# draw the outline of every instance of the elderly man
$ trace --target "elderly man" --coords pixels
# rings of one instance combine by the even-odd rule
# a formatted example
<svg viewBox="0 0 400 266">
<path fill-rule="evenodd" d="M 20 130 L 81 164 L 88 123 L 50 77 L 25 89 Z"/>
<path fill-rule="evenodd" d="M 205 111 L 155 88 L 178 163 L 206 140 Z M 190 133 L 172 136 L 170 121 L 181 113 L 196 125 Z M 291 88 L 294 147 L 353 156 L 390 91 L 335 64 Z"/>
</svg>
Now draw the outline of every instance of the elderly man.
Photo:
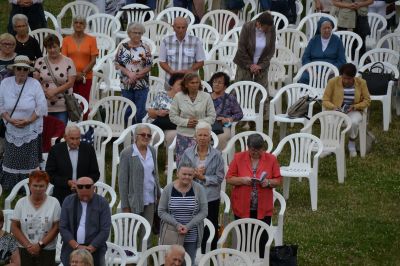
<svg viewBox="0 0 400 266">
<path fill-rule="evenodd" d="M 57 198 L 62 205 L 64 198 L 76 190 L 76 179 L 83 176 L 89 176 L 95 183 L 99 178 L 100 174 L 96 156 L 93 146 L 87 143 L 80 142 L 81 135 L 80 130 L 76 125 L 71 125 L 66 127 L 65 132 L 65 142 L 59 143 L 52 147 L 49 153 L 46 165 L 46 172 L 51 176 L 51 182 L 54 186 L 53 196 Z"/>
<path fill-rule="evenodd" d="M 66 197 L 62 206 L 60 224 L 60 233 L 62 237 L 63 243 L 61 251 L 61 262 L 65 265 L 69 265 L 69 256 L 72 251 L 78 249 L 86 249 L 92 254 L 94 261 L 94 265 L 99 266 L 105 265 L 105 254 L 107 249 L 106 242 L 110 233 L 111 221 L 111 213 L 107 200 L 101 196 L 95 193 L 93 180 L 89 177 L 80 177 L 76 183 L 77 193 Z"/>
<path fill-rule="evenodd" d="M 168 84 L 169 76 L 175 73 L 185 73 L 194 72 L 200 69 L 204 65 L 205 55 L 201 40 L 194 36 L 187 34 L 188 23 L 185 17 L 177 17 L 174 21 L 173 26 L 175 34 L 165 37 L 161 43 L 160 47 L 159 60 L 161 68 L 167 73 L 166 78 L 166 84 Z"/>
<path fill-rule="evenodd" d="M 166 254 L 165 259 L 165 266 L 179 266 L 183 265 L 185 254 L 185 250 L 182 246 L 178 245 L 171 245 L 169 249 Z"/>
</svg>

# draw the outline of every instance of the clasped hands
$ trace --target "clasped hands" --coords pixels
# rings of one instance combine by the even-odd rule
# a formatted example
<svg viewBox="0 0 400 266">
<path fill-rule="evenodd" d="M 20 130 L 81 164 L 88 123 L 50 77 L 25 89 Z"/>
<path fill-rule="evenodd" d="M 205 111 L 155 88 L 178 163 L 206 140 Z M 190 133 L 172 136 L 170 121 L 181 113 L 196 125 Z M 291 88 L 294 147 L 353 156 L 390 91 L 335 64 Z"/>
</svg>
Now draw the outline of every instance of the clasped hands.
<svg viewBox="0 0 400 266">
<path fill-rule="evenodd" d="M 185 225 L 179 224 L 178 224 L 176 228 L 179 234 L 184 235 L 188 233 L 188 229 Z"/>
<path fill-rule="evenodd" d="M 250 64 L 250 69 L 251 73 L 256 74 L 254 75 L 258 75 L 259 74 L 261 70 L 261 66 L 260 66 L 256 64 L 252 64 L 251 66 Z"/>
<path fill-rule="evenodd" d="M 243 185 L 252 186 L 253 178 L 251 177 L 245 177 L 241 178 L 242 184 L 240 185 Z M 265 178 L 264 180 L 260 182 L 260 186 L 264 188 L 268 187 L 268 181 L 270 181 L 272 181 L 270 180 L 272 179 L 267 179 Z M 270 186 L 271 184 L 271 182 L 270 182 Z"/>
</svg>

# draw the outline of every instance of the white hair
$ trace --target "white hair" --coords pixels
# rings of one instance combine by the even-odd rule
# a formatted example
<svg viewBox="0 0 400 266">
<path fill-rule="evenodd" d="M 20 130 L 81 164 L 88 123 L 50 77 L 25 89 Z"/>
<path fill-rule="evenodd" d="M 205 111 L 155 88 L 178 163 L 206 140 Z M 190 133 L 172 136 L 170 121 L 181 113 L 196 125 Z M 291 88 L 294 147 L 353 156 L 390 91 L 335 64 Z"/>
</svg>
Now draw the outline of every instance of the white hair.
<svg viewBox="0 0 400 266">
<path fill-rule="evenodd" d="M 208 129 L 209 133 L 211 134 L 212 127 L 211 126 L 208 122 L 203 121 L 199 121 L 195 128 L 195 131 L 196 135 L 199 129 Z"/>
</svg>

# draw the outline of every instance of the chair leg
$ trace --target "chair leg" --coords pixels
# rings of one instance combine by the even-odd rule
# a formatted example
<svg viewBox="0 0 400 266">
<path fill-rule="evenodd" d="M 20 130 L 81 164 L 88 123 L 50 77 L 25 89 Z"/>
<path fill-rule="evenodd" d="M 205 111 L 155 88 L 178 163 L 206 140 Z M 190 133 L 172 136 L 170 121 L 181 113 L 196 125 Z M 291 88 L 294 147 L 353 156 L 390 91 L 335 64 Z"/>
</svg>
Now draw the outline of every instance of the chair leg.
<svg viewBox="0 0 400 266">
<path fill-rule="evenodd" d="M 280 126 L 280 140 L 282 140 L 286 135 L 286 133 L 287 123 L 281 123 Z"/>
<path fill-rule="evenodd" d="M 340 183 L 344 183 L 345 171 L 345 165 L 344 167 L 345 161 L 345 156 L 344 152 L 342 155 L 341 151 L 337 151 L 335 152 L 336 158 L 337 169 L 338 181 Z"/>
<path fill-rule="evenodd" d="M 292 178 L 288 177 L 283 177 L 283 193 L 284 197 L 286 200 L 289 199 L 289 195 L 290 179 Z"/>
<path fill-rule="evenodd" d="M 309 178 L 310 189 L 311 205 L 313 211 L 315 211 L 317 210 L 317 206 L 318 188 L 318 184 L 317 175 L 316 177 L 313 173 Z"/>
<path fill-rule="evenodd" d="M 271 139 L 273 139 L 274 122 L 274 121 L 270 116 L 269 123 L 269 130 L 268 134 Z"/>
<path fill-rule="evenodd" d="M 391 107 L 390 100 L 388 101 L 384 101 L 382 102 L 383 106 L 383 129 L 384 131 L 388 131 L 389 127 L 391 112 Z"/>
</svg>

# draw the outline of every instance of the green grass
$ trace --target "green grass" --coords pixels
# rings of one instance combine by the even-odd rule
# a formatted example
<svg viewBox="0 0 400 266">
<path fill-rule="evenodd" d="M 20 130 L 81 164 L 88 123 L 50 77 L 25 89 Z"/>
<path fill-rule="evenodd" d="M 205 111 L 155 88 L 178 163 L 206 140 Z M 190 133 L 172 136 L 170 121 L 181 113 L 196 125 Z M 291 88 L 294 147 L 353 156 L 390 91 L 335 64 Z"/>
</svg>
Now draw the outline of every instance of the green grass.
<svg viewBox="0 0 400 266">
<path fill-rule="evenodd" d="M 314 212 L 311 209 L 308 180 L 303 178 L 302 183 L 292 179 L 290 190 L 290 198 L 287 202 L 284 227 L 284 243 L 299 244 L 299 265 L 400 265 L 400 168 L 399 164 L 400 146 L 399 136 L 400 128 L 400 118 L 394 115 L 388 132 L 382 132 L 382 106 L 374 103 L 371 108 L 371 114 L 369 128 L 376 135 L 378 142 L 373 147 L 372 152 L 364 158 L 346 158 L 347 168 L 347 176 L 344 184 L 339 184 L 337 180 L 335 157 L 331 156 L 320 160 L 318 187 L 318 210 Z M 0 15 L 0 23 L 1 31 L 5 32 L 8 18 L 9 8 L 7 1 L 1 1 L 0 6 L 2 11 Z M 56 15 L 60 11 L 62 3 L 68 2 L 64 1 L 44 1 L 45 9 Z M 160 149 L 159 166 L 163 185 L 166 181 L 163 173 L 165 156 L 164 149 Z M 107 152 L 107 173 L 111 174 L 111 152 Z M 276 147 L 279 133 L 277 128 L 275 132 L 274 146 Z M 292 133 L 300 128 L 288 128 Z M 267 122 L 264 127 L 266 133 Z"/>
</svg>

